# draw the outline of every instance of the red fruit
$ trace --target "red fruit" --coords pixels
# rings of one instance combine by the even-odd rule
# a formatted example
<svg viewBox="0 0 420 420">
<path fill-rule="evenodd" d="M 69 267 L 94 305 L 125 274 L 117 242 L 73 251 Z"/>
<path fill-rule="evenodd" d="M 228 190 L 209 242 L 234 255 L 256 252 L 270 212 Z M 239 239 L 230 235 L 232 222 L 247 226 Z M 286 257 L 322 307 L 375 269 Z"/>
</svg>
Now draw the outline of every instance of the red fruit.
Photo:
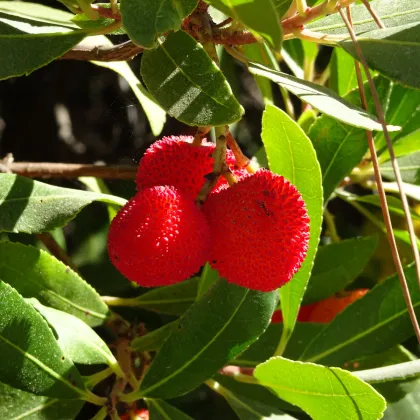
<svg viewBox="0 0 420 420">
<path fill-rule="evenodd" d="M 317 303 L 313 303 L 313 304 L 301 306 L 297 317 L 297 321 L 302 322 L 308 322 L 310 318 L 310 316 Z M 271 323 L 279 323 L 283 322 L 282 310 L 278 310 L 273 313 L 271 320 Z"/>
<path fill-rule="evenodd" d="M 123 420 L 149 420 L 149 411 L 146 409 L 137 409 L 132 413 L 130 412 L 120 415 L 120 419 Z"/>
<path fill-rule="evenodd" d="M 111 261 L 120 272 L 129 279 L 143 286 L 150 287 L 173 284 L 185 280 L 195 273 L 207 261 L 209 246 L 209 228 L 204 216 L 187 194 L 171 186 L 158 186 L 147 188 L 137 193 L 120 211 L 113 220 L 109 229 L 108 242 L 108 250 Z"/>
<path fill-rule="evenodd" d="M 214 159 L 213 154 L 215 150 L 215 144 L 205 141 L 203 141 L 201 146 L 193 146 L 191 143 L 194 137 L 188 136 L 172 136 L 168 137 L 164 137 L 150 146 L 142 158 L 140 162 L 136 178 L 137 190 L 158 185 L 172 185 L 189 193 L 193 199 L 195 198 L 205 182 L 205 175 L 212 172 Z M 232 152 L 227 150 L 227 162 L 232 171 L 234 170 L 235 160 Z M 217 186 L 227 184 L 225 180 L 221 177 L 218 182 Z M 247 172 L 236 169 L 235 174 L 243 175 Z"/>
<path fill-rule="evenodd" d="M 270 291 L 282 286 L 290 280 L 305 258 L 309 239 L 309 220 L 304 202 L 296 188 L 286 179 L 267 170 L 260 170 L 253 175 L 246 175 L 240 179 L 238 183 L 227 189 L 222 189 L 216 194 L 212 194 L 202 208 L 208 220 L 212 234 L 210 257 L 210 265 L 219 271 L 219 274 L 230 282 L 255 290 Z"/>
<path fill-rule="evenodd" d="M 329 323 L 341 312 L 350 304 L 364 296 L 369 290 L 367 289 L 359 289 L 347 292 L 344 296 L 333 296 L 318 302 L 309 317 L 309 322 L 320 323 Z"/>
</svg>

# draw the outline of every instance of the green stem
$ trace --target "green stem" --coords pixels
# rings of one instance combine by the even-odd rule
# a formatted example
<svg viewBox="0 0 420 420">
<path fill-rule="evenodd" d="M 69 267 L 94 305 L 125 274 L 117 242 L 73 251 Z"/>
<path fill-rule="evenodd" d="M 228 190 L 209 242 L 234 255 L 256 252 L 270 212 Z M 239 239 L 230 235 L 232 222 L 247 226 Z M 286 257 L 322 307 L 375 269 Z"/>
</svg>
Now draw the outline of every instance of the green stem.
<svg viewBox="0 0 420 420">
<path fill-rule="evenodd" d="M 283 327 L 282 331 L 278 346 L 277 347 L 273 355 L 274 357 L 281 356 L 282 356 L 285 350 L 292 333 L 292 330 Z"/>
<path fill-rule="evenodd" d="M 333 242 L 340 242 L 340 238 L 337 232 L 334 220 L 334 218 L 330 212 L 326 209 L 324 211 L 324 219 L 326 223 L 327 227 L 327 232 Z"/>
<path fill-rule="evenodd" d="M 295 0 L 296 6 L 299 16 L 305 17 L 307 14 L 307 10 L 308 8 L 306 0 Z"/>
<path fill-rule="evenodd" d="M 114 371 L 111 367 L 109 367 L 97 373 L 90 376 L 84 377 L 84 381 L 87 388 L 91 389 L 99 383 L 101 382 L 115 372 Z"/>
<path fill-rule="evenodd" d="M 97 412 L 95 416 L 90 419 L 93 420 L 103 420 L 107 417 L 108 413 L 107 411 L 107 407 L 104 406 Z"/>
<path fill-rule="evenodd" d="M 416 360 L 403 363 L 377 368 L 359 371 L 357 372 L 353 372 L 351 373 L 366 382 L 373 383 L 377 383 L 395 380 L 402 380 L 416 376 L 420 374 L 420 360 Z"/>
</svg>

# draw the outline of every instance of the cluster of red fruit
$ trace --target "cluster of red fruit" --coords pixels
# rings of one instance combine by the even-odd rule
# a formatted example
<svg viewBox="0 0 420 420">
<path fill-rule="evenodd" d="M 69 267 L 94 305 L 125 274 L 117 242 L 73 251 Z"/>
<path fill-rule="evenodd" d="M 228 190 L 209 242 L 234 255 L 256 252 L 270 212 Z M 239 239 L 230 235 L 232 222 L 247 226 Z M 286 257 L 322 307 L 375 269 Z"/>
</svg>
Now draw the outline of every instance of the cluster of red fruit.
<svg viewBox="0 0 420 420">
<path fill-rule="evenodd" d="M 173 284 L 187 279 L 197 272 L 206 261 L 228 281 L 248 288 L 263 291 L 271 291 L 287 283 L 299 268 L 306 255 L 309 236 L 309 221 L 305 205 L 297 189 L 283 177 L 262 169 L 251 175 L 235 166 L 235 159 L 231 151 L 227 152 L 226 163 L 239 181 L 230 187 L 222 177 L 201 208 L 194 202 L 205 181 L 205 177 L 212 172 L 215 144 L 205 141 L 199 146 L 192 145 L 193 137 L 171 136 L 156 142 L 148 149 L 140 162 L 136 179 L 137 193 L 121 210 L 111 223 L 108 239 L 108 250 L 112 262 L 123 275 L 142 286 L 151 287 Z"/>
<path fill-rule="evenodd" d="M 327 323 L 331 322 L 332 320 L 350 304 L 364 296 L 369 290 L 367 289 L 356 289 L 356 290 L 345 292 L 339 295 L 330 297 L 315 303 L 309 305 L 305 305 L 300 308 L 297 319 L 300 322 Z M 271 321 L 273 323 L 279 323 L 283 321 L 283 318 L 281 310 L 274 311 Z"/>
</svg>

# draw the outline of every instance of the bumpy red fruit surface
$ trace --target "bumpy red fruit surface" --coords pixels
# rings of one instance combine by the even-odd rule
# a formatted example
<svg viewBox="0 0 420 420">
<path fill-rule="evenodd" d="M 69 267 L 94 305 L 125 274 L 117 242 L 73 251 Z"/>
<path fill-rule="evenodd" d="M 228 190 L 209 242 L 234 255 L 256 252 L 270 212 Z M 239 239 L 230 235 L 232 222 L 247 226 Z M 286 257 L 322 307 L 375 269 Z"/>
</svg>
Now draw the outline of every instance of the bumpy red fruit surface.
<svg viewBox="0 0 420 420">
<path fill-rule="evenodd" d="M 255 290 L 270 291 L 282 286 L 290 280 L 305 258 L 309 239 L 309 220 L 305 205 L 297 189 L 286 179 L 267 170 L 259 170 L 253 175 L 247 175 L 240 179 L 238 183 L 227 189 L 222 189 L 216 194 L 211 195 L 202 208 L 208 220 L 212 234 L 210 261 L 211 266 L 219 271 L 220 275 L 230 282 Z"/>
<path fill-rule="evenodd" d="M 171 186 L 158 186 L 147 188 L 137 193 L 120 211 L 113 220 L 109 229 L 108 242 L 108 250 L 111 261 L 122 274 L 129 279 L 143 286 L 150 287 L 173 284 L 185 280 L 195 273 L 208 258 L 209 240 L 209 227 L 204 216 L 187 194 Z"/>
<path fill-rule="evenodd" d="M 347 292 L 342 296 L 332 296 L 317 303 L 316 306 L 312 312 L 309 317 L 309 322 L 320 323 L 329 323 L 341 312 L 350 304 L 364 296 L 369 290 L 367 289 L 359 289 Z"/>
<path fill-rule="evenodd" d="M 172 185 L 189 193 L 192 198 L 195 198 L 205 182 L 205 175 L 212 172 L 214 159 L 213 154 L 215 150 L 215 144 L 204 140 L 201 146 L 192 146 L 193 137 L 189 136 L 171 136 L 169 137 L 164 137 L 160 140 L 152 144 L 145 153 L 140 162 L 136 178 L 137 190 L 157 185 Z M 227 163 L 237 176 L 247 172 L 240 170 L 234 170 L 235 160 L 232 151 L 227 151 Z M 227 184 L 221 176 L 217 185 Z"/>
</svg>

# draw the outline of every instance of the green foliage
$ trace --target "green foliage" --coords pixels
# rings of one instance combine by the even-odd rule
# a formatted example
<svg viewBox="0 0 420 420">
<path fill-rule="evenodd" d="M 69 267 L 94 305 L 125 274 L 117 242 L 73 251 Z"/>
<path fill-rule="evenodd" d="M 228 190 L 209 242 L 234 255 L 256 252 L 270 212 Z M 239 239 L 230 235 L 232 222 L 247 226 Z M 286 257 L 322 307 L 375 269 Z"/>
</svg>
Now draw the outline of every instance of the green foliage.
<svg viewBox="0 0 420 420">
<path fill-rule="evenodd" d="M 80 278 L 76 273 L 55 258 L 44 251 L 18 243 L 2 242 L 0 246 L 0 278 L 12 286 L 26 298 L 36 298 L 42 303 L 76 316 L 91 326 L 101 325 L 108 317 L 108 309 L 94 289 Z"/>
<path fill-rule="evenodd" d="M 288 402 L 298 406 L 308 413 L 315 420 L 338 418 L 344 413 L 350 418 L 369 419 L 375 420 L 381 418 L 386 406 L 385 401 L 372 387 L 355 377 L 348 372 L 338 368 L 330 368 L 310 363 L 297 362 L 281 358 L 274 358 L 258 366 L 253 374 L 263 386 L 267 386 L 281 398 Z M 299 377 L 299 381 L 294 380 Z"/>
<path fill-rule="evenodd" d="M 228 283 L 224 280 L 220 280 L 193 305 L 181 318 L 177 328 L 164 343 L 144 377 L 139 391 L 128 397 L 132 400 L 142 397 L 153 397 L 168 398 L 184 394 L 195 388 L 201 383 L 209 378 L 259 337 L 267 327 L 276 302 L 275 292 L 268 293 L 253 291 Z"/>
<path fill-rule="evenodd" d="M 141 75 L 149 91 L 168 114 L 189 125 L 217 125 L 228 124 L 239 120 L 244 111 L 235 98 L 224 76 L 205 51 L 203 47 L 183 31 L 179 31 L 169 35 L 164 42 L 155 49 L 144 53 L 141 66 Z"/>
<path fill-rule="evenodd" d="M 182 19 L 188 16 L 197 6 L 198 0 L 177 0 L 173 1 L 163 0 L 121 0 L 121 15 L 123 24 L 132 40 L 139 45 L 146 47 L 153 47 L 158 36 L 170 30 L 178 30 L 181 26 Z"/>
<path fill-rule="evenodd" d="M 178 420 L 192 420 L 192 418 L 179 410 L 173 406 L 163 400 L 155 399 L 147 399 L 147 403 L 150 415 L 151 418 L 157 420 L 165 420 L 169 419 Z"/>
<path fill-rule="evenodd" d="M 282 111 L 274 106 L 268 105 L 264 113 L 262 138 L 267 155 L 270 169 L 274 172 L 282 175 L 297 187 L 305 202 L 310 220 L 310 233 L 309 248 L 304 262 L 291 281 L 280 289 L 281 304 L 286 328 L 284 333 L 282 345 L 285 346 L 294 326 L 300 305 L 310 274 L 318 245 L 321 228 L 322 208 L 322 191 L 320 170 L 312 144 L 301 128 Z"/>
<path fill-rule="evenodd" d="M 241 0 L 206 0 L 212 5 L 227 15 L 233 18 L 247 27 L 253 32 L 261 36 L 268 44 L 272 48 L 276 50 L 280 50 L 282 39 L 282 31 L 278 16 L 272 0 L 262 0 L 249 2 Z"/>
<path fill-rule="evenodd" d="M 118 197 L 53 186 L 12 174 L 0 174 L 0 204 L 2 211 L 2 215 L 0 219 L 0 231 L 13 232 L 38 233 L 51 230 L 57 227 L 62 227 L 76 216 L 82 208 L 94 201 L 100 201 L 113 204 L 124 205 L 126 200 Z"/>
</svg>

